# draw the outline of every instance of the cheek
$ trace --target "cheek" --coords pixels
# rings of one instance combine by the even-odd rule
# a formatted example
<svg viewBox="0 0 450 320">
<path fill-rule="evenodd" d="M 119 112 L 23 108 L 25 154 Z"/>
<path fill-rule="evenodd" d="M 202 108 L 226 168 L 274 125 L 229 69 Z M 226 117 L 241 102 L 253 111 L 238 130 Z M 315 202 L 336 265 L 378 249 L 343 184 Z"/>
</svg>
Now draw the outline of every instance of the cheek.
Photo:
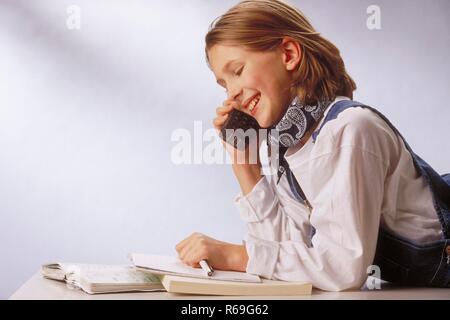
<svg viewBox="0 0 450 320">
<path fill-rule="evenodd" d="M 246 87 L 249 89 L 261 92 L 262 96 L 260 109 L 259 113 L 255 116 L 261 126 L 267 128 L 275 124 L 282 112 L 282 106 L 283 102 L 289 94 L 289 85 L 285 76 L 278 71 L 267 67 L 265 72 L 258 71 L 254 73 L 247 83 Z"/>
<path fill-rule="evenodd" d="M 278 74 L 276 70 L 269 70 L 269 72 L 260 77 L 259 81 L 260 81 L 262 87 L 271 100 L 276 100 L 280 98 L 281 97 L 279 96 L 284 94 L 282 92 L 285 85 L 285 83 L 284 79 L 280 78 L 280 74 Z"/>
<path fill-rule="evenodd" d="M 266 85 L 265 81 L 263 76 L 259 74 L 255 74 L 248 78 L 248 81 L 246 81 L 246 87 L 249 89 L 259 91 L 265 91 Z"/>
<path fill-rule="evenodd" d="M 262 100 L 262 104 L 260 112 L 259 117 L 257 117 L 260 122 L 260 126 L 267 128 L 272 126 L 276 124 L 281 118 L 284 112 L 283 107 L 284 101 L 282 95 L 283 91 L 280 87 L 275 87 L 272 91 L 268 91 L 265 96 Z"/>
</svg>

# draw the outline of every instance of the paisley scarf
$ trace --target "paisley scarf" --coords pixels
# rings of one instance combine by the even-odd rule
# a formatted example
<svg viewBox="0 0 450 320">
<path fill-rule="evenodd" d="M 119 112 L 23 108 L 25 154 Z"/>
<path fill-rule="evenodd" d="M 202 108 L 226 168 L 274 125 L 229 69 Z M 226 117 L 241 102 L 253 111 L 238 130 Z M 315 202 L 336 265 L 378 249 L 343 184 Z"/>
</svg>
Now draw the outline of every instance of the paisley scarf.
<svg viewBox="0 0 450 320">
<path fill-rule="evenodd" d="M 331 103 L 331 101 L 321 101 L 315 106 L 303 105 L 297 95 L 291 102 L 281 120 L 269 130 L 268 138 L 267 141 L 269 150 L 278 148 L 277 160 L 279 164 L 277 170 L 278 182 L 286 170 L 290 170 L 288 164 L 284 157 L 287 150 L 291 147 L 297 145 L 308 131 L 318 123 L 325 111 Z"/>
</svg>

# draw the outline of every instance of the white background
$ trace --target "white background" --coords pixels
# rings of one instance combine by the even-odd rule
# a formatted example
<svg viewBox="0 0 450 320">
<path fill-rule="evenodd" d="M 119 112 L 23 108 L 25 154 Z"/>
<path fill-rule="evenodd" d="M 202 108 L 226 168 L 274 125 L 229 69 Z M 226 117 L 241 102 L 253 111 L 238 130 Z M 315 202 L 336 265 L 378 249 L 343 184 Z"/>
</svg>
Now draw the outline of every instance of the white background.
<svg viewBox="0 0 450 320">
<path fill-rule="evenodd" d="M 128 252 L 175 254 L 174 245 L 195 230 L 226 241 L 241 242 L 244 227 L 232 202 L 239 189 L 228 165 L 175 165 L 171 162 L 172 132 L 179 127 L 193 131 L 194 120 L 203 121 L 204 129 L 210 128 L 217 107 L 226 97 L 204 62 L 204 37 L 211 21 L 237 2 L 197 0 L 183 1 L 50 1 L 0 0 L 0 298 L 7 298 L 45 262 L 56 261 L 103 263 L 127 263 Z M 355 99 L 376 107 L 388 116 L 408 140 L 413 149 L 441 173 L 450 172 L 449 111 L 449 78 L 450 23 L 447 18 L 450 2 L 446 0 L 420 1 L 416 0 L 378 1 L 355 0 L 327 1 L 289 1 L 305 12 L 315 27 L 340 48 L 348 69 L 358 86 Z M 382 30 L 371 31 L 366 27 L 367 7 L 375 3 L 381 7 Z M 73 3 L 81 8 L 81 30 L 71 31 L 66 28 L 67 7 Z"/>
</svg>

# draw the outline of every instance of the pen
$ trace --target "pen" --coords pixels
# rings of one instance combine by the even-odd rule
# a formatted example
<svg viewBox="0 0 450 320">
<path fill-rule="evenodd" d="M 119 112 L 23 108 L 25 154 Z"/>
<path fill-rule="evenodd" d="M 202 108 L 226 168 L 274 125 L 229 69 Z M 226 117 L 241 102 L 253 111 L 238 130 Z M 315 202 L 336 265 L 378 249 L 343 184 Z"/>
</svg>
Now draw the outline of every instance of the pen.
<svg viewBox="0 0 450 320">
<path fill-rule="evenodd" d="M 199 263 L 202 268 L 205 272 L 207 276 L 212 276 L 214 271 L 210 265 L 208 264 L 207 260 L 203 259 L 199 262 Z"/>
</svg>

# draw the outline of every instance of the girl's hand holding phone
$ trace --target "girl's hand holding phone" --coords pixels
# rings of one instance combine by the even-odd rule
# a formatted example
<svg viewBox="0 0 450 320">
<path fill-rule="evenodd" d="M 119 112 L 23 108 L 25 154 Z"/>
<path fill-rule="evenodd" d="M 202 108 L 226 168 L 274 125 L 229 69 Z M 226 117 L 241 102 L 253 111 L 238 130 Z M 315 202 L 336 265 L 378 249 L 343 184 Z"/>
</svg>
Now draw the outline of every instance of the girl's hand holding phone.
<svg viewBox="0 0 450 320">
<path fill-rule="evenodd" d="M 239 182 L 243 194 L 247 196 L 262 177 L 261 173 L 262 167 L 259 158 L 259 145 L 260 141 L 257 141 L 257 145 L 255 149 L 250 147 L 243 150 L 236 149 L 234 146 L 227 142 L 223 141 L 224 147 L 230 155 L 233 162 L 233 170 L 235 175 Z M 216 109 L 216 113 L 217 115 L 213 122 L 214 126 L 218 133 L 220 135 L 225 124 L 230 116 L 230 113 L 235 109 L 239 110 L 239 105 L 236 101 L 228 99 L 224 101 L 222 106 Z M 251 154 L 251 152 L 256 152 L 256 154 Z"/>
<path fill-rule="evenodd" d="M 222 106 L 216 109 L 217 117 L 214 119 L 213 123 L 216 130 L 221 137 L 225 148 L 233 160 L 233 164 L 259 164 L 259 150 L 258 131 L 260 128 L 257 122 L 254 118 L 240 110 L 238 102 L 230 99 L 224 101 Z M 249 129 L 253 129 L 253 131 L 248 131 Z"/>
</svg>

